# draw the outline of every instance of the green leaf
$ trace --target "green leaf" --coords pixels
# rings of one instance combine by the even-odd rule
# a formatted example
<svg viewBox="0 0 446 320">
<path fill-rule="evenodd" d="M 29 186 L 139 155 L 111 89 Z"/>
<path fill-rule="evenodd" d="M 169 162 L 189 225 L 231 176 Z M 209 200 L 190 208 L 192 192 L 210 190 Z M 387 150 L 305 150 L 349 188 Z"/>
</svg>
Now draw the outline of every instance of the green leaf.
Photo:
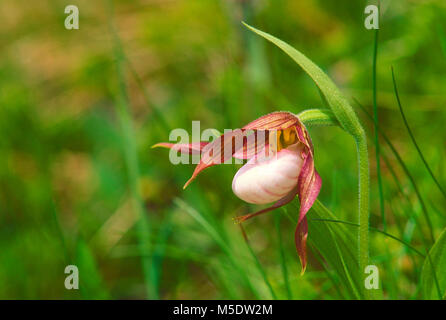
<svg viewBox="0 0 446 320">
<path fill-rule="evenodd" d="M 82 238 L 77 241 L 76 252 L 76 263 L 79 269 L 79 285 L 82 295 L 84 299 L 97 299 L 101 300 L 110 298 L 107 290 L 104 285 L 102 277 L 95 260 L 93 254 L 88 246 Z"/>
<path fill-rule="evenodd" d="M 210 223 L 202 213 L 196 210 L 189 205 L 180 198 L 175 198 L 174 203 L 188 214 L 199 224 L 200 224 L 207 233 L 227 256 L 229 260 L 245 283 L 250 289 L 257 299 L 261 299 L 258 292 L 254 287 L 244 267 L 244 266 L 236 256 L 234 256 L 233 251 L 230 246 L 226 241 L 224 237 L 220 234 L 218 229 Z"/>
<path fill-rule="evenodd" d="M 355 240 L 351 232 L 343 225 L 327 222 L 314 220 L 317 219 L 333 219 L 336 217 L 320 202 L 317 200 L 313 206 L 311 215 L 309 218 L 309 237 L 317 249 L 325 259 L 329 265 L 335 269 L 337 274 L 353 298 L 361 298 L 362 284 L 359 268 L 355 253 L 357 249 Z"/>
<path fill-rule="evenodd" d="M 355 255 L 357 249 L 353 234 L 347 229 L 345 225 L 321 220 L 333 220 L 337 218 L 317 199 L 312 208 L 308 217 L 309 231 L 308 241 L 320 254 L 329 267 L 335 271 L 338 278 L 350 299 L 359 299 L 363 298 L 361 291 L 362 285 L 358 262 Z M 296 222 L 290 213 L 297 210 L 294 204 L 290 204 L 286 209 L 289 218 Z"/>
<path fill-rule="evenodd" d="M 300 120 L 307 126 L 311 127 L 320 126 L 335 126 L 339 125 L 332 111 L 328 109 L 306 109 L 297 115 Z"/>
<path fill-rule="evenodd" d="M 303 54 L 285 42 L 267 33 L 266 33 L 244 23 L 247 28 L 271 42 L 280 48 L 296 62 L 313 80 L 323 94 L 333 112 L 340 123 L 341 127 L 356 138 L 361 138 L 364 134 L 363 130 L 355 113 L 350 105 L 344 96 L 330 78 L 313 62 Z"/>
<path fill-rule="evenodd" d="M 421 277 L 421 285 L 424 299 L 446 299 L 446 273 L 444 272 L 446 269 L 446 229 L 444 229 L 440 236 L 431 249 L 424 262 Z"/>
</svg>

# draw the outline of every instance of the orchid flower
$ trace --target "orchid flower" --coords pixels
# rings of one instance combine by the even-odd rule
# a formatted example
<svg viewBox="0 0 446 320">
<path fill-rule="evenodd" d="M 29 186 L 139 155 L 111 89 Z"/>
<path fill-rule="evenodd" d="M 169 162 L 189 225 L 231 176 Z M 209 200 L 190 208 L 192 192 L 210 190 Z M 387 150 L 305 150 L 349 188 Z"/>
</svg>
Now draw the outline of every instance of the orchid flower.
<svg viewBox="0 0 446 320">
<path fill-rule="evenodd" d="M 159 143 L 153 147 L 165 147 L 184 153 L 194 154 L 201 153 L 201 158 L 194 171 L 191 178 L 187 181 L 184 187 L 188 186 L 197 176 L 204 169 L 217 164 L 223 163 L 232 158 L 249 160 L 238 171 L 234 177 L 232 184 L 232 189 L 235 195 L 246 202 L 254 204 L 261 204 L 274 203 L 270 206 L 259 211 L 235 218 L 238 223 L 280 207 L 292 201 L 297 194 L 300 200 L 299 218 L 295 232 L 295 244 L 302 266 L 302 274 L 305 270 L 307 262 L 306 255 L 306 243 L 308 232 L 308 227 L 306 215 L 316 199 L 320 190 L 322 181 L 314 166 L 313 146 L 307 130 L 297 116 L 289 112 L 275 112 L 263 116 L 251 122 L 242 128 L 224 134 L 210 143 L 205 142 L 186 144 Z M 242 143 L 237 144 L 236 140 L 241 138 Z"/>
</svg>

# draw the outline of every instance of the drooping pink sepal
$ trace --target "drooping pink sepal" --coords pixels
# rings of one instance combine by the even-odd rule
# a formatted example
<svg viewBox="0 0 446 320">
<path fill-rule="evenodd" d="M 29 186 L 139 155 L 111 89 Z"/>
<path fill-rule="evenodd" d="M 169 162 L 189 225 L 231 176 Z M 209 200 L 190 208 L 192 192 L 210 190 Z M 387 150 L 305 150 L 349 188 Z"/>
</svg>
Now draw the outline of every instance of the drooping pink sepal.
<svg viewBox="0 0 446 320">
<path fill-rule="evenodd" d="M 296 247 L 302 266 L 302 275 L 305 271 L 307 263 L 306 242 L 308 234 L 308 227 L 306 215 L 312 206 L 318 195 L 322 185 L 322 181 L 314 166 L 314 162 L 312 152 L 310 149 L 301 170 L 298 181 L 298 195 L 300 202 L 299 217 L 295 233 L 295 241 Z"/>
</svg>

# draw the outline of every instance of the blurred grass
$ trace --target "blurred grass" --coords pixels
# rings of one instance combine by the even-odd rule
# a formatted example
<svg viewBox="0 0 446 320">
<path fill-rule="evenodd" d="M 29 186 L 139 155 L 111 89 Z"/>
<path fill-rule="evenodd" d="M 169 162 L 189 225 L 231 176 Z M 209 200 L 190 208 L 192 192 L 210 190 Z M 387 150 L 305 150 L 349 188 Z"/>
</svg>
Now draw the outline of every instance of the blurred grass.
<svg viewBox="0 0 446 320">
<path fill-rule="evenodd" d="M 324 104 L 311 80 L 278 50 L 241 27 L 242 20 L 279 37 L 299 48 L 328 73 L 347 95 L 356 97 L 371 115 L 373 111 L 372 58 L 374 32 L 363 29 L 363 10 L 367 1 L 270 0 L 261 2 L 228 0 L 212 1 L 158 0 L 114 1 L 114 15 L 109 14 L 105 1 L 72 0 L 80 9 L 80 30 L 69 31 L 63 28 L 65 2 L 59 0 L 32 2 L 5 0 L 0 3 L 0 186 L 0 298 L 94 298 L 220 299 L 271 298 L 270 286 L 278 299 L 329 299 L 357 297 L 345 272 L 352 272 L 348 254 L 342 253 L 356 227 L 316 220 L 319 213 L 311 211 L 309 266 L 303 278 L 298 275 L 300 267 L 293 241 L 295 224 L 282 216 L 287 212 L 295 220 L 298 200 L 287 207 L 244 224 L 250 247 L 245 246 L 242 234 L 231 218 L 256 209 L 233 196 L 230 185 L 238 165 L 219 166 L 205 171 L 185 192 L 181 187 L 193 172 L 193 165 L 170 165 L 166 150 L 150 150 L 152 144 L 167 140 L 171 128 L 183 128 L 190 132 L 192 120 L 201 120 L 201 128 L 238 128 L 268 111 L 287 110 L 296 113 L 308 108 L 321 108 Z M 371 260 L 379 266 L 384 298 L 421 298 L 420 274 L 425 252 L 432 246 L 426 217 L 432 221 L 432 233 L 439 235 L 445 226 L 445 201 L 412 145 L 396 104 L 390 66 L 394 64 L 398 78 L 398 92 L 404 104 L 405 117 L 425 159 L 441 187 L 446 183 L 444 114 L 446 78 L 445 35 L 446 3 L 441 0 L 396 2 L 382 1 L 379 58 L 376 66 L 378 126 L 380 137 L 381 172 L 386 227 L 384 236 L 376 163 L 372 163 L 371 227 L 381 231 L 371 232 Z M 356 221 L 356 155 L 349 136 L 336 127 L 310 129 L 315 149 L 316 166 L 324 181 L 319 200 L 332 212 L 337 221 Z M 79 264 L 81 291 L 67 290 L 63 287 L 66 264 Z M 331 264 L 324 249 L 324 237 L 317 229 L 330 230 L 340 250 L 333 252 Z M 118 48 L 107 24 L 113 19 L 120 42 Z M 373 139 L 373 120 L 358 112 Z M 141 228 L 141 218 L 151 222 Z"/>
<path fill-rule="evenodd" d="M 113 39 L 113 44 L 114 58 L 116 62 L 116 71 L 119 84 L 119 88 L 116 100 L 116 111 L 122 131 L 122 136 L 129 187 L 131 195 L 132 208 L 136 213 L 138 217 L 137 225 L 138 231 L 138 239 L 142 263 L 142 271 L 147 294 L 146 298 L 157 299 L 159 294 L 154 289 L 153 284 L 157 282 L 155 270 L 152 270 L 151 252 L 148 251 L 149 246 L 148 242 L 151 231 L 147 212 L 142 201 L 139 186 L 140 172 L 135 142 L 136 137 L 134 132 L 132 116 L 129 112 L 129 102 L 127 94 L 127 87 L 124 72 L 124 66 L 125 58 L 121 42 L 116 32 L 113 20 L 114 13 L 113 0 L 107 0 L 110 32 Z"/>
</svg>

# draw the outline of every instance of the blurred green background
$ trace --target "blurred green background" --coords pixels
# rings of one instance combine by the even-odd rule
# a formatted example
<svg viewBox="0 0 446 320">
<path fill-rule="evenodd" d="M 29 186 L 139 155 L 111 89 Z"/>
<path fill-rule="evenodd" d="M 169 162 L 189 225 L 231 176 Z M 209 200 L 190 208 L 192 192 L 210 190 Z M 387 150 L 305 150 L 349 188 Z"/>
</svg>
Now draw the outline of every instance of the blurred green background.
<svg viewBox="0 0 446 320">
<path fill-rule="evenodd" d="M 294 225 L 284 212 L 296 216 L 298 202 L 243 224 L 250 242 L 248 247 L 239 228 L 231 218 L 257 209 L 239 200 L 231 191 L 231 181 L 239 165 L 217 166 L 207 170 L 184 192 L 181 188 L 193 172 L 194 165 L 171 165 L 166 150 L 149 148 L 157 142 L 168 141 L 170 129 L 183 128 L 190 132 L 192 120 L 201 120 L 201 128 L 237 128 L 266 113 L 283 109 L 296 113 L 305 109 L 325 106 L 314 83 L 288 56 L 241 25 L 242 20 L 295 46 L 327 72 L 353 104 L 368 132 L 371 164 L 371 226 L 382 229 L 376 171 L 373 124 L 352 99 L 356 99 L 372 113 L 372 70 L 374 31 L 364 29 L 364 9 L 371 1 L 273 0 L 150 0 L 122 1 L 53 0 L 27 1 L 3 0 L 0 7 L 0 299 L 104 299 L 224 299 L 262 298 L 327 299 L 351 298 L 339 282 L 338 276 L 311 245 L 307 273 L 302 277 L 294 243 Z M 390 67 L 394 67 L 401 99 L 410 127 L 437 180 L 446 187 L 445 155 L 446 85 L 446 1 L 406 1 L 381 1 L 377 72 L 379 125 L 396 148 L 418 188 L 437 237 L 445 225 L 445 198 L 437 187 L 419 157 L 405 127 L 395 98 Z M 323 184 L 319 200 L 342 221 L 357 222 L 357 168 L 354 141 L 338 128 L 311 128 L 315 159 Z M 384 141 L 380 140 L 386 231 L 425 253 L 423 235 L 429 232 L 419 199 L 409 178 Z M 420 298 L 419 276 L 423 259 L 401 243 L 378 233 L 371 233 L 371 259 L 380 269 L 383 298 Z M 64 8 L 71 3 L 80 10 L 80 30 L 66 30 Z M 79 267 L 80 290 L 66 290 L 64 268 L 71 263 Z M 345 227 L 354 234 L 355 227 Z"/>
</svg>

